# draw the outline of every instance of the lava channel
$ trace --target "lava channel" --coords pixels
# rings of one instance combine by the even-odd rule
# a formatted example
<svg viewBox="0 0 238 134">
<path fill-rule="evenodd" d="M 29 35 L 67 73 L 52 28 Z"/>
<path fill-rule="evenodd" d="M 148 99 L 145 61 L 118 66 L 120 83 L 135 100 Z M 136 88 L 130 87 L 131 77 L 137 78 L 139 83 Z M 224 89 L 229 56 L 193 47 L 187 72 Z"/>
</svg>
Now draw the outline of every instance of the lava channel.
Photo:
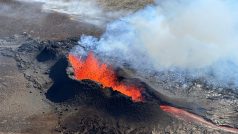
<svg viewBox="0 0 238 134">
<path fill-rule="evenodd" d="M 209 127 L 213 129 L 221 130 L 233 133 L 238 133 L 238 129 L 229 127 L 222 126 L 216 125 L 210 122 L 199 116 L 188 112 L 182 109 L 177 108 L 166 105 L 161 105 L 160 108 L 165 112 L 169 113 L 177 118 L 178 118 L 185 121 L 190 122 L 200 123 Z"/>
</svg>

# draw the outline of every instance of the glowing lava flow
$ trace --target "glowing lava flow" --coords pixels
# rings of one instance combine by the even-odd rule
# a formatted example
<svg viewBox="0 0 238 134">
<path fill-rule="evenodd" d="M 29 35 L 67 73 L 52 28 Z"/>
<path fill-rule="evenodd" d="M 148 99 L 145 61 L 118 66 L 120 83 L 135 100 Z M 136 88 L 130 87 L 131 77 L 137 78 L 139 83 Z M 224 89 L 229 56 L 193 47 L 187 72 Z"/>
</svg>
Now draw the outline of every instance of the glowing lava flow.
<svg viewBox="0 0 238 134">
<path fill-rule="evenodd" d="M 225 131 L 233 133 L 238 133 L 238 129 L 234 128 L 227 127 L 223 126 L 219 126 L 207 121 L 201 117 L 200 117 L 197 115 L 193 114 L 181 109 L 165 105 L 161 105 L 160 107 L 163 111 L 171 114 L 176 117 L 185 121 L 192 122 L 197 122 L 205 125 L 213 129 L 216 129 Z"/>
<path fill-rule="evenodd" d="M 133 101 L 140 101 L 142 100 L 142 96 L 140 90 L 136 87 L 131 85 L 127 85 L 118 81 L 116 75 L 113 70 L 114 69 L 109 68 L 106 64 L 100 63 L 95 57 L 93 53 L 91 52 L 90 52 L 87 57 L 86 60 L 83 60 L 71 54 L 69 54 L 68 58 L 74 70 L 75 79 L 79 80 L 88 79 L 95 81 L 102 84 L 105 87 L 112 87 L 112 89 L 117 91 L 132 98 Z"/>
</svg>

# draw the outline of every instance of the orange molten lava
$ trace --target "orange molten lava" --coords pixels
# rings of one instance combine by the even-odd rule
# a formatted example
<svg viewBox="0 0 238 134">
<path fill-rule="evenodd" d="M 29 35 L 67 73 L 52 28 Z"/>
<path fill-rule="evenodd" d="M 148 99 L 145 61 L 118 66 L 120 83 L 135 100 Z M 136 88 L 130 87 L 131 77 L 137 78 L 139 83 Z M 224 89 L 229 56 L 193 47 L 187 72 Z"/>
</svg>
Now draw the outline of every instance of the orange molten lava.
<svg viewBox="0 0 238 134">
<path fill-rule="evenodd" d="M 190 113 L 186 111 L 185 110 L 170 106 L 166 105 L 161 105 L 160 107 L 163 111 L 171 114 L 176 117 L 185 121 L 194 122 L 200 123 L 205 125 L 213 129 L 221 130 L 226 131 L 231 133 L 235 133 L 238 134 L 238 129 L 236 128 L 232 128 L 224 126 L 219 126 L 212 123 L 197 115 Z"/>
<path fill-rule="evenodd" d="M 140 101 L 142 100 L 142 96 L 140 90 L 136 87 L 131 85 L 127 85 L 118 81 L 116 76 L 112 68 L 109 68 L 106 64 L 100 63 L 98 59 L 97 60 L 92 52 L 90 52 L 85 60 L 80 59 L 75 56 L 71 54 L 69 54 L 68 58 L 74 70 L 74 74 L 76 79 L 78 80 L 89 79 L 97 82 L 102 84 L 105 87 L 112 87 L 114 91 L 115 90 L 119 92 L 132 98 L 133 101 Z"/>
</svg>

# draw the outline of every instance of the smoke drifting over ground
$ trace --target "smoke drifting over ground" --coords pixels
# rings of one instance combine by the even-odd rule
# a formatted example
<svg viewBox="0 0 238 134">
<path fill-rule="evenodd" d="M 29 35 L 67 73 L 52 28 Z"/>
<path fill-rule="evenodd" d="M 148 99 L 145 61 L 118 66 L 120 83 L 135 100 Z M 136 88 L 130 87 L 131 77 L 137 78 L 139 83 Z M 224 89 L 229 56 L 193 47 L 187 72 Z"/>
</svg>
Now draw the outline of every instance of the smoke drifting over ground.
<svg viewBox="0 0 238 134">
<path fill-rule="evenodd" d="M 237 52 L 238 46 L 238 16 L 238 2 L 231 0 L 213 0 L 179 1 L 173 0 L 171 1 L 161 2 L 161 1 L 154 5 L 149 6 L 133 14 L 113 22 L 108 25 L 105 33 L 98 39 L 91 36 L 83 36 L 79 43 L 86 45 L 95 50 L 95 52 L 102 56 L 110 57 L 117 60 L 118 66 L 125 62 L 138 71 L 172 71 L 180 76 L 196 78 L 203 78 L 216 84 L 229 86 L 238 84 L 238 56 Z"/>
<path fill-rule="evenodd" d="M 122 15 L 130 13 L 131 11 L 136 9 L 127 9 L 129 10 L 120 9 L 120 7 L 117 7 L 117 9 L 110 8 L 110 6 L 114 7 L 115 6 L 119 3 L 113 0 L 107 1 L 109 0 L 34 0 L 30 1 L 26 0 L 19 0 L 17 1 L 34 2 L 42 3 L 42 10 L 46 12 L 53 12 L 62 13 L 68 15 L 73 19 L 79 21 L 81 21 L 93 24 L 98 26 L 102 26 L 111 20 L 117 18 Z M 153 1 L 151 0 L 142 0 L 138 2 L 136 2 L 140 4 L 134 7 L 139 8 L 140 8 L 150 2 L 147 1 Z M 120 3 L 127 2 L 127 0 L 122 0 L 122 2 Z"/>
<path fill-rule="evenodd" d="M 85 0 L 45 0 L 34 0 L 30 2 L 37 2 L 42 3 L 42 10 L 48 12 L 57 12 L 66 14 L 71 16 L 72 19 L 79 19 L 82 21 L 84 21 L 95 24 L 100 24 L 106 21 L 103 15 L 103 10 L 96 6 L 95 2 L 94 2 L 90 0 L 89 1 Z M 24 0 L 18 0 L 20 1 L 24 1 L 28 2 L 30 1 Z"/>
</svg>

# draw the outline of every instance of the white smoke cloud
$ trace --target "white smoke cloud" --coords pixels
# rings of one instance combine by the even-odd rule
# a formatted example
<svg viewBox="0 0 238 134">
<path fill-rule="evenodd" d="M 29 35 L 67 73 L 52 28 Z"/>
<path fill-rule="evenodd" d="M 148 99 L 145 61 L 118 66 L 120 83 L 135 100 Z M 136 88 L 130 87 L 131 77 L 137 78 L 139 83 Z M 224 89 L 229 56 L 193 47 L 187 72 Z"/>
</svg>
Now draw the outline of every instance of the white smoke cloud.
<svg viewBox="0 0 238 134">
<path fill-rule="evenodd" d="M 116 59 L 121 62 L 125 62 L 134 68 L 139 70 L 144 68 L 156 71 L 160 70 L 168 70 L 172 68 L 188 72 L 191 77 L 204 77 L 213 79 L 221 83 L 238 83 L 238 28 L 238 2 L 234 0 L 196 0 L 192 1 L 188 0 L 181 1 L 173 0 L 169 1 L 158 1 L 156 5 L 152 5 L 142 10 L 113 22 L 108 25 L 105 33 L 98 39 L 88 36 L 83 36 L 80 42 L 81 44 L 88 45 L 101 55 L 108 57 L 114 57 L 110 59 Z"/>
<path fill-rule="evenodd" d="M 30 0 L 32 1 L 26 0 L 19 0 L 17 1 L 32 2 L 36 2 L 44 4 L 42 5 L 43 11 L 50 12 L 56 12 L 65 14 L 70 16 L 71 18 L 72 19 L 89 23 L 100 26 L 103 25 L 113 18 L 120 17 L 118 16 L 122 15 L 122 11 L 114 12 L 107 12 L 101 7 L 100 7 L 96 1 L 97 0 Z"/>
</svg>

